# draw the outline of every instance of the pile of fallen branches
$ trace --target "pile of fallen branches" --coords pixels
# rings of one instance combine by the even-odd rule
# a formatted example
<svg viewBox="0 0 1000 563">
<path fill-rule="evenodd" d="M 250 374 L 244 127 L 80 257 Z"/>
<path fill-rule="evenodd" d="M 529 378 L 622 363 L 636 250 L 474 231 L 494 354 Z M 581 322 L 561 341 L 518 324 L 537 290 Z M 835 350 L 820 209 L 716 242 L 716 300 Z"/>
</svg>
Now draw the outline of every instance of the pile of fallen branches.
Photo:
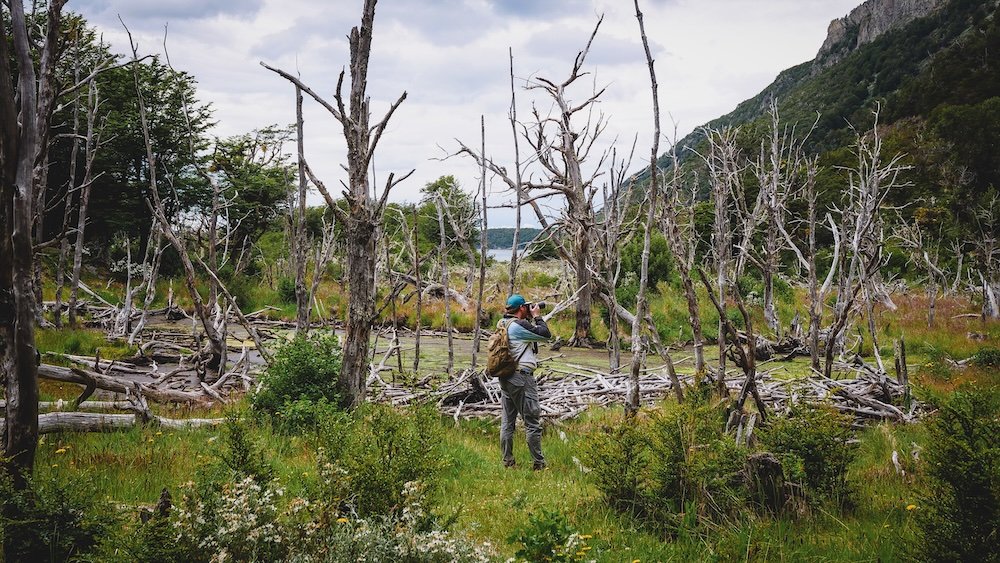
<svg viewBox="0 0 1000 563">
<path fill-rule="evenodd" d="M 882 420 L 902 422 L 911 422 L 922 412 L 923 406 L 912 399 L 908 407 L 896 406 L 907 396 L 905 386 L 890 378 L 883 379 L 861 368 L 854 379 L 832 380 L 816 374 L 806 378 L 786 380 L 773 377 L 773 370 L 758 373 L 758 386 L 761 397 L 772 412 L 784 412 L 797 403 L 827 404 L 840 411 L 853 415 L 859 424 Z M 435 404 L 444 413 L 456 419 L 497 418 L 501 415 L 500 389 L 498 379 L 485 377 L 483 370 L 467 370 L 442 383 L 433 385 L 430 376 L 409 385 L 377 381 L 369 389 L 371 400 L 396 405 Z M 628 374 L 612 374 L 581 366 L 569 366 L 573 371 L 551 368 L 539 369 L 538 388 L 542 416 L 547 420 L 564 421 L 579 416 L 589 407 L 623 405 L 627 396 L 629 381 Z M 670 378 L 662 368 L 646 369 L 639 379 L 641 403 L 652 405 L 672 392 Z M 743 377 L 735 371 L 724 381 L 731 394 L 739 393 L 743 385 Z M 693 376 L 679 376 L 682 386 L 694 385 Z M 844 371 L 853 366 L 839 365 Z M 884 395 L 887 388 L 890 396 Z"/>
</svg>

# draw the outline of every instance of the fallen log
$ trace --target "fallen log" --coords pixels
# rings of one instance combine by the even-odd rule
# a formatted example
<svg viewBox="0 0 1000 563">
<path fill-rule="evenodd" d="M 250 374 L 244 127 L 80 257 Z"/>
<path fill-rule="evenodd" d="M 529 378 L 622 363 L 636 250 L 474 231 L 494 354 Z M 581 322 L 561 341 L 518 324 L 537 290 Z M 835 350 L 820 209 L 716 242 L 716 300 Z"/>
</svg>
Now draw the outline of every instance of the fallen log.
<svg viewBox="0 0 1000 563">
<path fill-rule="evenodd" d="M 38 415 L 39 434 L 63 432 L 110 432 L 123 430 L 146 424 L 172 429 L 180 429 L 222 425 L 226 419 L 173 419 L 157 416 L 153 416 L 147 423 L 142 415 L 134 414 L 117 414 L 66 412 L 56 412 Z M 5 419 L 0 418 L 0 432 L 5 432 Z"/>
<path fill-rule="evenodd" d="M 143 396 L 155 402 L 162 403 L 183 403 L 199 405 L 206 405 L 212 403 L 213 399 L 206 394 L 170 389 L 160 389 L 144 383 L 138 383 L 77 368 L 69 368 L 45 364 L 41 364 L 38 368 L 39 377 L 52 380 L 77 384 L 85 386 L 92 385 L 98 389 L 123 394 L 130 392 L 136 387 Z"/>
</svg>

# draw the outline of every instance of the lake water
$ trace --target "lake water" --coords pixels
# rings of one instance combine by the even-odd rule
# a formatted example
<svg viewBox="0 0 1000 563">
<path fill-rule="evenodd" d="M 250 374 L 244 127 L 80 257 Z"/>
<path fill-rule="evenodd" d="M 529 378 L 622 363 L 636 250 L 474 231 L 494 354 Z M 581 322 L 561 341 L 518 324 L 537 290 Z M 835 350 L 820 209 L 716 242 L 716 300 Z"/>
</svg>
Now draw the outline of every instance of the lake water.
<svg viewBox="0 0 1000 563">
<path fill-rule="evenodd" d="M 498 248 L 496 249 L 488 249 L 487 255 L 492 258 L 499 262 L 509 262 L 511 258 L 512 254 L 511 248 Z"/>
</svg>

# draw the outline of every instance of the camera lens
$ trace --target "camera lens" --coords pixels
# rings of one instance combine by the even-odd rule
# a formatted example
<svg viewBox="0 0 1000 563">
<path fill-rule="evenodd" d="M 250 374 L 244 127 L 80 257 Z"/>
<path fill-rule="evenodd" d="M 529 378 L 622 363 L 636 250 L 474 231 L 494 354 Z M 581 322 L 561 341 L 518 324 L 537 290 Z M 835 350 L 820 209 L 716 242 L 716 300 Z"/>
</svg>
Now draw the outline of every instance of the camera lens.
<svg viewBox="0 0 1000 563">
<path fill-rule="evenodd" d="M 542 301 L 541 301 L 537 303 L 537 304 L 540 310 L 544 310 L 546 307 L 546 302 Z"/>
</svg>

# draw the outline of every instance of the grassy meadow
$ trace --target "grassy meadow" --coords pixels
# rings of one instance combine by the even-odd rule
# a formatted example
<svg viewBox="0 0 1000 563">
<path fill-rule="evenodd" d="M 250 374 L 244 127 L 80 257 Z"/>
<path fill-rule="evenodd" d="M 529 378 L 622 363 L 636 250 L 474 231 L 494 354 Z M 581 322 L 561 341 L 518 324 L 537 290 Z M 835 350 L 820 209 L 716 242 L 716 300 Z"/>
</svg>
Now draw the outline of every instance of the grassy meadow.
<svg viewBox="0 0 1000 563">
<path fill-rule="evenodd" d="M 497 421 L 454 421 L 444 417 L 437 424 L 442 463 L 431 501 L 434 513 L 450 520 L 451 532 L 478 543 L 489 542 L 491 555 L 499 561 L 516 556 L 530 519 L 548 511 L 558 513 L 577 538 L 576 551 L 558 560 L 605 561 L 887 561 L 907 559 L 917 536 L 915 525 L 926 481 L 919 453 L 929 445 L 924 422 L 909 425 L 875 424 L 855 434 L 856 454 L 847 469 L 848 502 L 809 502 L 775 516 L 745 510 L 737 516 L 708 519 L 681 511 L 669 531 L 652 526 L 639 515 L 611 508 L 584 462 L 589 437 L 623 424 L 621 409 L 593 409 L 578 419 L 545 428 L 543 445 L 550 467 L 541 473 L 531 471 L 522 428 L 515 439 L 519 467 L 507 470 L 500 464 Z M 40 441 L 36 478 L 84 488 L 94 501 L 116 513 L 121 530 L 131 530 L 141 507 L 153 506 L 165 487 L 175 495 L 227 455 L 221 429 L 167 430 L 149 426 L 108 434 L 47 434 Z M 995 366 L 958 368 L 949 363 L 998 346 L 1000 323 L 985 323 L 968 315 L 977 311 L 977 304 L 956 296 L 938 300 L 936 325 L 927 327 L 926 296 L 915 290 L 909 294 L 893 296 L 897 309 L 876 308 L 882 355 L 891 364 L 893 340 L 905 337 L 916 398 L 942 398 L 961 388 L 1000 389 L 1000 371 Z M 310 492 L 323 470 L 321 426 L 294 433 L 283 432 L 243 400 L 207 411 L 156 405 L 156 412 L 176 418 L 233 416 L 240 418 L 253 446 L 258 449 L 289 498 Z M 677 287 L 662 282 L 651 302 L 654 319 L 684 373 L 692 372 L 685 301 Z M 121 341 L 108 341 L 97 329 L 40 329 L 37 342 L 42 352 L 92 355 L 99 349 L 103 358 L 125 357 L 135 352 Z M 552 264 L 528 264 L 522 271 L 521 293 L 555 302 L 558 292 Z M 294 305 L 282 300 L 279 290 L 260 283 L 247 291 L 246 312 L 272 306 L 267 314 L 277 319 L 293 319 Z M 605 351 L 563 351 L 550 354 L 549 366 L 572 369 L 573 364 L 607 368 Z M 421 375 L 444 376 L 444 338 L 426 338 L 422 341 Z M 338 317 L 345 300 L 336 283 L 323 283 L 318 297 L 324 318 Z M 487 304 L 495 321 L 503 296 L 504 265 L 493 265 L 487 285 Z M 759 367 L 779 378 L 804 377 L 808 372 L 808 357 L 786 362 L 768 362 Z M 804 291 L 791 288 L 780 296 L 779 312 L 784 324 L 805 307 Z M 434 300 L 424 303 L 421 324 L 436 331 L 444 327 L 444 305 Z M 79 393 L 75 386 L 42 382 L 42 400 L 71 399 Z M 413 328 L 416 324 L 415 298 L 397 304 L 397 323 Z M 453 325 L 464 331 L 471 329 L 475 312 L 454 308 Z M 555 335 L 568 335 L 572 329 L 571 310 L 550 322 Z M 653 418 L 680 408 L 668 398 L 638 415 Z M 714 338 L 718 319 L 701 297 L 706 336 Z M 594 307 L 594 333 L 601 340 L 608 335 L 600 310 Z M 469 339 L 461 337 L 456 366 L 468 365 Z M 188 303 L 182 285 L 175 279 L 174 292 L 181 307 Z M 891 460 L 894 450 L 901 456 L 905 474 L 896 471 Z M 862 350 L 871 357 L 870 337 L 860 334 Z M 718 354 L 715 345 L 705 345 L 709 362 Z M 112 282 L 103 291 L 112 299 L 118 289 Z M 759 306 L 753 312 L 758 327 L 763 324 Z M 158 295 L 164 295 L 171 281 L 163 280 Z M 404 354 L 404 365 L 408 370 L 413 358 Z M 45 361 L 61 361 L 50 354 Z"/>
</svg>

